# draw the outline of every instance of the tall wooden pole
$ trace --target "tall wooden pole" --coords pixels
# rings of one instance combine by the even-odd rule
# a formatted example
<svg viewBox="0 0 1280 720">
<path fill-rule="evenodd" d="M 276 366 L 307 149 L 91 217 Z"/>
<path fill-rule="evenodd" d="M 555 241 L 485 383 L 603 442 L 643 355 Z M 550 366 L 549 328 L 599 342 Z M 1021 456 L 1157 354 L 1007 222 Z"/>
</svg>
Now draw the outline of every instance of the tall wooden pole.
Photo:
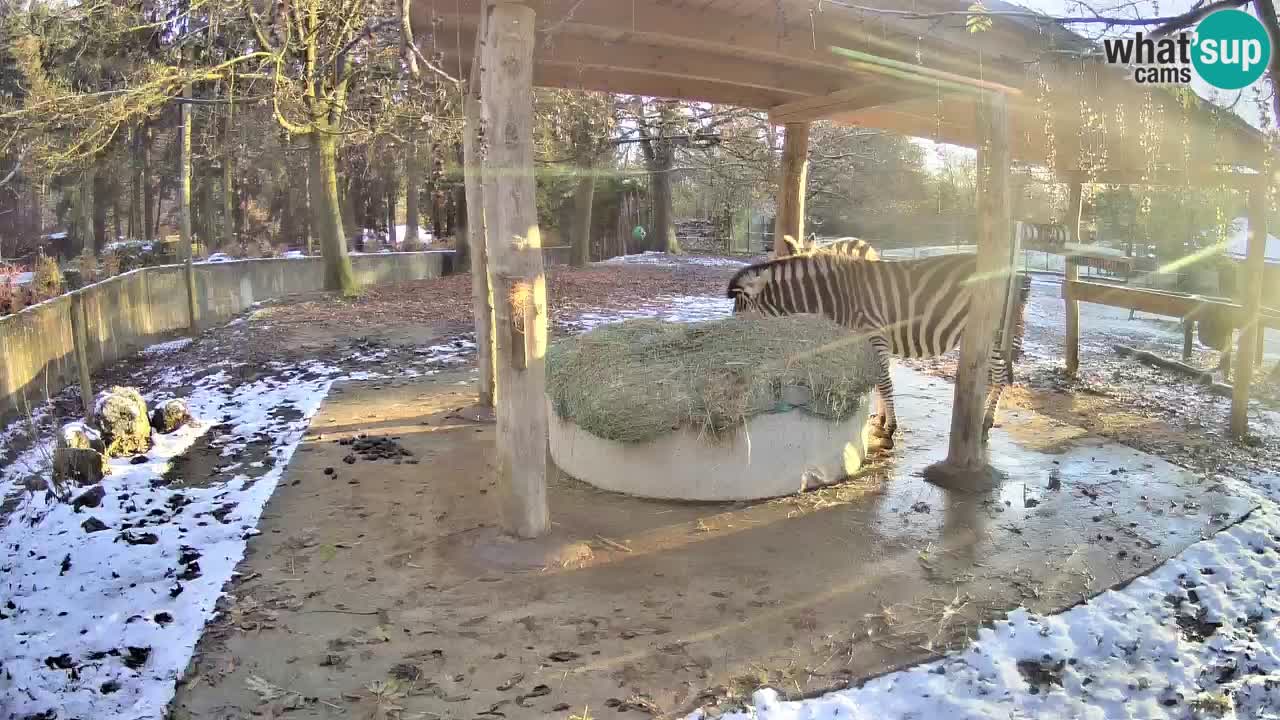
<svg viewBox="0 0 1280 720">
<path fill-rule="evenodd" d="M 482 14 L 464 107 L 465 117 L 463 147 L 467 221 L 467 237 L 472 288 L 473 315 L 477 347 L 478 383 L 478 404 L 485 407 L 494 407 L 496 397 L 493 350 L 494 346 L 493 329 L 494 304 L 488 274 L 486 222 L 485 218 L 483 164 L 481 130 L 481 83 L 487 12 L 487 8 Z M 417 189 L 418 175 L 415 166 L 412 184 L 415 194 Z M 411 212 L 418 213 L 417 200 L 412 198 Z M 412 229 L 417 227 L 416 216 L 412 222 Z M 413 161 L 416 165 L 418 158 L 414 156 Z"/>
<path fill-rule="evenodd" d="M 1265 187 L 1257 187 L 1248 193 L 1248 241 L 1243 301 L 1243 330 L 1239 338 L 1236 355 L 1229 432 L 1234 439 L 1241 440 L 1246 437 L 1248 426 L 1248 404 L 1258 337 L 1261 330 L 1259 324 L 1267 232 L 1266 221 L 1267 215 Z"/>
<path fill-rule="evenodd" d="M 186 288 L 188 319 L 188 333 L 194 336 L 197 332 L 197 318 L 193 261 L 193 242 L 191 218 L 192 140 L 191 113 L 191 84 L 184 85 L 181 112 L 179 219 L 181 251 L 180 255 L 184 265 L 184 280 Z"/>
<path fill-rule="evenodd" d="M 1074 375 L 1078 372 L 1079 362 L 1079 313 L 1078 302 L 1073 296 L 1071 283 L 1078 280 L 1079 272 L 1072 249 L 1068 246 L 1065 257 L 1066 261 L 1063 288 L 1066 322 L 1064 355 L 1067 375 Z M 1081 245 L 1081 223 L 1083 182 L 1073 181 L 1070 185 L 1070 199 L 1065 221 L 1068 232 L 1068 243 Z"/>
<path fill-rule="evenodd" d="M 789 235 L 799 242 L 803 241 L 808 162 L 807 158 L 810 126 L 807 122 L 786 123 L 782 155 L 782 162 L 774 237 L 774 256 L 780 256 L 790 253 L 783 238 Z"/>
<path fill-rule="evenodd" d="M 988 93 L 979 98 L 977 112 L 977 127 L 981 143 L 977 151 L 977 276 L 971 290 L 971 299 L 961 344 L 955 388 L 947 460 L 926 469 L 926 479 L 952 489 L 966 491 L 982 490 L 991 484 L 992 472 L 988 466 L 982 438 L 989 357 L 1001 316 L 1011 268 L 1011 211 L 1009 187 L 1010 150 L 1007 97 Z"/>
<path fill-rule="evenodd" d="M 532 70 L 535 13 L 530 7 L 512 3 L 498 3 L 489 15 L 482 52 L 481 103 L 482 127 L 486 128 L 483 179 L 489 274 L 494 299 L 495 375 L 497 390 L 497 453 L 504 530 L 523 538 L 536 538 L 550 529 L 546 493 L 548 427 L 545 394 L 545 354 L 547 331 L 546 293 L 540 234 L 536 216 L 532 134 L 533 124 Z"/>
</svg>

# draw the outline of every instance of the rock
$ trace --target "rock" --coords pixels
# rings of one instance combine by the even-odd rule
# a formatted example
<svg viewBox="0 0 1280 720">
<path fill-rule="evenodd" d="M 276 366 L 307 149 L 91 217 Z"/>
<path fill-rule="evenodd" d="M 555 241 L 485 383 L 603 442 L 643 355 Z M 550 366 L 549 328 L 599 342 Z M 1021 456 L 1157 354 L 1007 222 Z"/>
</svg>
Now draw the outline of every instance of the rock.
<svg viewBox="0 0 1280 720">
<path fill-rule="evenodd" d="M 102 452 L 106 449 L 101 434 L 84 422 L 74 421 L 62 426 L 56 447 L 79 449 L 91 449 Z"/>
<path fill-rule="evenodd" d="M 82 422 L 72 422 L 63 426 L 56 440 L 53 458 L 53 480 L 55 489 L 70 484 L 82 486 L 97 484 L 111 472 L 104 452 L 105 446 L 102 436 L 95 430 Z"/>
<path fill-rule="evenodd" d="M 108 529 L 107 525 L 95 517 L 89 517 L 82 525 L 82 529 L 87 533 L 97 532 Z"/>
<path fill-rule="evenodd" d="M 146 453 L 151 447 L 151 428 L 144 399 L 136 388 L 116 386 L 99 395 L 95 403 L 93 417 L 95 423 L 101 432 L 106 445 L 106 455 L 114 457 Z"/>
<path fill-rule="evenodd" d="M 73 501 L 73 510 L 78 511 L 85 507 L 94 508 L 99 507 L 105 496 L 105 491 L 101 485 L 97 485 L 78 496 Z"/>
<path fill-rule="evenodd" d="M 190 422 L 192 418 L 185 402 L 180 399 L 170 399 L 159 405 L 152 413 L 150 422 L 153 428 L 159 433 L 166 434 L 173 432 Z"/>
</svg>

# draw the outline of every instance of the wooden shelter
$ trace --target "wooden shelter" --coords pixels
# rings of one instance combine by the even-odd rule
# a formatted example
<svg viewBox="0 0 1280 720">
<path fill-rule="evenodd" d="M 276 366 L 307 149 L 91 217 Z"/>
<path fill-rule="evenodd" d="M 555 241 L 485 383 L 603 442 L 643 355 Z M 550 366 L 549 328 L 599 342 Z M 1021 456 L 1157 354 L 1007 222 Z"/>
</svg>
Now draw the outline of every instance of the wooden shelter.
<svg viewBox="0 0 1280 720">
<path fill-rule="evenodd" d="M 480 347 L 481 399 L 496 398 L 506 529 L 525 537 L 546 531 L 543 382 L 546 323 L 545 291 L 533 199 L 531 85 L 673 98 L 767 110 L 773 122 L 786 128 L 776 237 L 802 237 L 808 129 L 814 120 L 832 120 L 972 147 L 978 150 L 979 265 L 987 274 L 962 342 L 949 456 L 938 478 L 971 488 L 987 466 L 980 434 L 987 356 L 1010 274 L 1009 163 L 1028 162 L 1051 168 L 1072 187 L 1072 240 L 1077 242 L 1082 183 L 1220 183 L 1254 188 L 1260 204 L 1265 147 L 1261 135 L 1234 116 L 1184 94 L 1136 85 L 1124 70 L 1103 65 L 1094 46 L 1050 20 L 1005 3 L 988 2 L 990 27 L 970 33 L 968 0 L 919 0 L 906 9 L 869 10 L 840 0 L 541 0 L 496 4 L 487 0 L 414 0 L 414 24 L 445 70 L 468 80 L 466 156 L 477 333 Z M 1244 345 L 1250 347 L 1258 310 L 1256 273 L 1246 290 Z M 1070 337 L 1078 326 L 1072 264 L 1064 288 Z M 1240 383 L 1246 402 L 1251 353 L 1241 353 Z M 1074 368 L 1074 347 L 1069 343 L 1066 363 Z"/>
</svg>

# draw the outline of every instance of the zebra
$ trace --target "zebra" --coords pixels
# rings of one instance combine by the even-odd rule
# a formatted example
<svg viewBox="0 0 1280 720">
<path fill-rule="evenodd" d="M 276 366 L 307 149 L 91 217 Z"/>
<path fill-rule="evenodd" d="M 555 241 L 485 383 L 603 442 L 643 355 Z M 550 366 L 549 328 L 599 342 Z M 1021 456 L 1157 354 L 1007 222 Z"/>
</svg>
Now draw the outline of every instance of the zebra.
<svg viewBox="0 0 1280 720">
<path fill-rule="evenodd" d="M 852 256 L 858 259 L 870 261 L 876 261 L 880 259 L 879 253 L 866 241 L 858 238 L 850 237 L 841 238 L 821 246 L 817 245 L 817 235 L 811 233 L 802 244 L 789 235 L 784 235 L 784 241 L 791 256 L 821 252 Z"/>
<path fill-rule="evenodd" d="M 877 417 L 872 429 L 885 449 L 893 448 L 893 436 L 898 428 L 890 369 L 890 354 L 913 359 L 939 356 L 957 347 L 968 315 L 971 291 L 967 283 L 977 270 L 975 254 L 951 254 L 915 260 L 868 262 L 837 254 L 813 253 L 776 259 L 742 268 L 729 281 L 726 296 L 733 301 L 735 314 L 755 312 L 767 315 L 821 314 L 854 331 L 866 334 L 880 364 L 877 391 L 883 413 Z M 1012 382 L 1012 363 L 1003 360 L 999 329 L 989 359 L 989 391 L 986 402 L 983 430 L 984 439 L 993 425 L 1003 389 Z M 1014 311 L 1022 317 L 1026 300 L 1023 288 L 1029 291 L 1029 276 L 1024 273 Z"/>
</svg>

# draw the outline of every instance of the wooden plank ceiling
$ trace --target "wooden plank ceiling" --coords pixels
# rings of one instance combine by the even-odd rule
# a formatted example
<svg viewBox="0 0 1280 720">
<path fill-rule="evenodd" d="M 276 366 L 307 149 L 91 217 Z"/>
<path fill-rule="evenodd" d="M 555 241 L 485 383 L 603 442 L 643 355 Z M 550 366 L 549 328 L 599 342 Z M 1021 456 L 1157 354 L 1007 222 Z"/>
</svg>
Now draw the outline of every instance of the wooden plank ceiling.
<svg viewBox="0 0 1280 720">
<path fill-rule="evenodd" d="M 985 33 L 968 33 L 964 25 L 967 0 L 913 0 L 912 11 L 955 13 L 923 19 L 861 12 L 838 0 L 528 0 L 538 19 L 534 82 L 541 86 L 665 97 L 770 110 L 776 122 L 828 119 L 973 147 L 978 143 L 974 125 L 974 86 L 1001 88 L 1011 94 L 1014 160 L 1055 166 L 1065 176 L 1083 171 L 1101 181 L 1136 182 L 1176 169 L 1202 175 L 1226 164 L 1258 167 L 1262 152 L 1261 135 L 1234 116 L 1184 104 L 1163 89 L 1147 94 L 1120 72 L 1076 59 L 1063 66 L 1062 57 L 1088 47 L 1087 42 L 1055 25 L 1030 18 L 997 18 Z M 424 51 L 436 52 L 449 72 L 468 77 L 482 0 L 414 0 L 414 24 Z M 993 0 L 985 4 L 993 10 L 1022 10 Z M 1082 121 L 1081 97 L 1093 115 Z"/>
</svg>

